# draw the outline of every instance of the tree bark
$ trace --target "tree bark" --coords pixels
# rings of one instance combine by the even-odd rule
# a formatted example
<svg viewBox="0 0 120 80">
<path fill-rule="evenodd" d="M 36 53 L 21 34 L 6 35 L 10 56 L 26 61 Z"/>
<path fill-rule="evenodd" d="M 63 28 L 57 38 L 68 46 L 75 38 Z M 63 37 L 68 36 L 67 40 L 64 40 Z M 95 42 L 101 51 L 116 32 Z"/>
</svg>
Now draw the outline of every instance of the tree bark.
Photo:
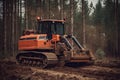
<svg viewBox="0 0 120 80">
<path fill-rule="evenodd" d="M 85 31 L 85 15 L 84 4 L 84 0 L 82 0 L 82 24 L 83 28 L 82 26 L 83 30 L 83 46 L 86 47 L 86 39 L 85 34 L 86 36 Z"/>
</svg>

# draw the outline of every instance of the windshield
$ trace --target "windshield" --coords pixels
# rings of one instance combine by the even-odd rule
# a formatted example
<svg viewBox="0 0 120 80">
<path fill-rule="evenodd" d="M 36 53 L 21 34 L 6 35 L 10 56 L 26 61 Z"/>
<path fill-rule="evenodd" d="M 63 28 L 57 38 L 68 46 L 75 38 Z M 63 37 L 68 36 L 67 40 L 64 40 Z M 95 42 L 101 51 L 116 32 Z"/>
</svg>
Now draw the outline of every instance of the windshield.
<svg viewBox="0 0 120 80">
<path fill-rule="evenodd" d="M 48 33 L 55 34 L 64 35 L 64 23 L 60 22 L 46 21 L 41 21 L 39 24 L 38 29 L 38 33 L 43 34 L 50 34 Z"/>
</svg>

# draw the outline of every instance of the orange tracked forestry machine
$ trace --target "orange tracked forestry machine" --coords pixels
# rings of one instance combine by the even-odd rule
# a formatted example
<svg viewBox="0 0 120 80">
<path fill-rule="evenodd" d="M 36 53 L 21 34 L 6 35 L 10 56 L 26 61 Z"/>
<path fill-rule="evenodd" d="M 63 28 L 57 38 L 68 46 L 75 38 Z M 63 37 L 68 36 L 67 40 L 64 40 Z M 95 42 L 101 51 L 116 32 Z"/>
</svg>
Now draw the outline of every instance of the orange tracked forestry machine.
<svg viewBox="0 0 120 80">
<path fill-rule="evenodd" d="M 89 62 L 94 61 L 94 56 L 92 52 L 88 50 L 87 50 L 81 46 L 81 45 L 75 37 L 76 36 L 69 35 L 65 35 L 65 30 L 64 25 L 65 21 L 63 20 L 46 19 L 42 19 L 38 18 L 37 21 L 38 25 L 36 29 L 36 31 L 32 30 L 25 30 L 22 36 L 20 37 L 18 46 L 19 50 L 19 52 L 16 57 L 18 63 L 22 64 L 37 65 L 43 68 L 44 68 L 50 65 L 57 65 L 62 66 L 66 63 L 72 63 Z"/>
</svg>

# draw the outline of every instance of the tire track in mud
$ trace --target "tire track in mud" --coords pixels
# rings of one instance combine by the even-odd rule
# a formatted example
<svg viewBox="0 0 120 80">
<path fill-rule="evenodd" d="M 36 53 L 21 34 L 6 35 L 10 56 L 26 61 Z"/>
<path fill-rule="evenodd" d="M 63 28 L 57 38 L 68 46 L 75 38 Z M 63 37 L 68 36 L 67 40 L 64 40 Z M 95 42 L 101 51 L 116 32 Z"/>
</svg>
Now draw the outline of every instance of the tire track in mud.
<svg viewBox="0 0 120 80">
<path fill-rule="evenodd" d="M 69 66 L 59 67 L 55 67 L 44 69 L 39 68 L 41 67 L 37 67 L 25 66 L 19 65 L 14 62 L 6 61 L 0 61 L 1 65 L 0 63 L 0 80 L 28 80 L 120 80 L 120 69 L 118 68 L 103 67 L 99 66 L 92 65 L 88 66 L 71 67 Z"/>
<path fill-rule="evenodd" d="M 81 67 L 75 68 L 67 67 L 52 69 L 52 70 L 65 72 L 68 73 L 72 73 L 81 75 L 87 77 L 96 78 L 98 80 L 120 80 L 120 69 L 118 68 L 111 68 L 107 67 L 93 66 L 83 66 L 85 67 Z"/>
<path fill-rule="evenodd" d="M 47 75 L 45 76 L 49 78 L 51 77 L 55 78 L 52 80 L 98 80 L 94 78 L 91 78 L 79 75 L 80 74 L 68 73 L 59 71 L 49 70 L 48 69 L 46 70 L 47 69 L 34 68 L 32 66 L 31 70 L 35 72 L 37 73 L 35 74 L 38 74 L 42 75 L 40 74 L 44 75 L 42 74 Z M 48 78 L 48 80 L 49 80 L 49 79 Z M 51 80 L 52 79 L 50 79 L 50 80 Z"/>
<path fill-rule="evenodd" d="M 118 68 L 112 68 L 106 67 L 96 66 L 92 65 L 94 66 L 86 66 L 82 67 L 84 66 L 80 67 L 75 68 L 77 67 L 70 67 L 66 66 L 61 68 L 62 67 L 57 67 L 48 69 L 46 70 L 53 71 L 57 71 L 54 73 L 58 72 L 61 73 L 61 72 L 65 74 L 73 74 L 77 76 L 88 77 L 89 79 L 92 78 L 90 79 L 104 80 L 120 80 L 120 75 L 119 77 L 120 73 L 120 69 Z M 39 68 L 34 68 L 37 69 L 39 70 Z"/>
</svg>

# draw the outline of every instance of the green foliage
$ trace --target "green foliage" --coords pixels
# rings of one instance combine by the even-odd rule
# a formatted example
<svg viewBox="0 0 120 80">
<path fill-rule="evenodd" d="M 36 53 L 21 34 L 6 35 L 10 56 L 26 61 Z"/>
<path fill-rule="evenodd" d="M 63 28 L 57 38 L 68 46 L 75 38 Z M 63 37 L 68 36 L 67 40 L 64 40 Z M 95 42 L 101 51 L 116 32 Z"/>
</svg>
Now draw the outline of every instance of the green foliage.
<svg viewBox="0 0 120 80">
<path fill-rule="evenodd" d="M 104 24 L 105 28 L 103 29 L 105 29 L 107 44 L 106 48 L 107 50 L 106 49 L 107 53 L 111 53 L 107 55 L 109 55 L 109 56 L 113 57 L 113 55 L 115 55 L 120 52 L 116 51 L 117 46 L 116 48 L 116 42 L 118 41 L 116 35 L 117 29 L 116 31 L 115 18 L 115 6 L 113 0 L 105 0 L 105 1 L 104 5 L 105 3 L 104 11 Z M 120 14 L 119 15 L 120 17 Z"/>
<path fill-rule="evenodd" d="M 103 59 L 105 56 L 105 52 L 101 49 L 97 49 L 96 52 L 96 57 L 99 59 Z"/>
<path fill-rule="evenodd" d="M 96 3 L 96 7 L 93 14 L 93 21 L 94 19 L 93 23 L 94 21 L 94 25 L 102 25 L 103 19 L 103 11 L 101 3 L 101 1 L 99 0 L 97 4 Z"/>
<path fill-rule="evenodd" d="M 90 10 L 88 5 L 88 1 L 86 1 L 84 0 L 84 9 L 85 13 L 84 11 L 86 22 L 87 25 L 89 22 L 89 18 Z"/>
<path fill-rule="evenodd" d="M 114 24 L 114 12 L 115 14 L 114 4 L 112 0 L 105 0 L 104 5 L 105 5 L 104 10 L 104 24 L 107 31 L 108 29 L 108 33 L 110 29 L 112 30 L 113 30 Z M 112 28 L 110 28 L 110 27 L 111 27 Z"/>
<path fill-rule="evenodd" d="M 117 7 L 115 7 L 115 3 L 114 0 L 104 0 L 104 4 L 103 5 L 105 6 L 102 6 L 100 0 L 99 0 L 97 4 L 96 5 L 95 11 L 94 12 L 92 16 L 93 16 L 94 27 L 95 25 L 98 32 L 98 40 L 97 44 L 100 44 L 98 43 L 102 44 L 99 42 L 104 41 L 102 40 L 104 39 L 106 43 L 105 48 L 104 46 L 105 50 L 105 51 L 107 55 L 107 56 L 112 57 L 117 57 L 117 56 L 119 53 L 118 49 L 117 51 L 118 45 L 117 47 L 118 43 L 117 43 L 119 40 L 118 41 L 119 37 L 119 29 L 120 29 L 118 26 L 120 25 L 119 22 L 120 16 L 119 12 L 120 12 L 118 5 Z M 100 40 L 101 33 L 101 29 L 103 34 L 104 33 L 105 34 L 103 38 L 103 39 L 101 39 Z M 117 20 L 116 20 L 115 16 L 115 10 L 119 11 L 117 12 L 116 13 L 118 14 L 117 16 Z M 118 23 L 116 26 L 116 21 L 119 21 L 118 22 Z M 117 4 L 120 5 L 120 3 Z M 100 28 L 103 27 L 102 29 Z M 117 28 L 118 27 L 118 30 Z"/>
<path fill-rule="evenodd" d="M 81 22 L 83 21 L 82 10 L 82 4 L 81 3 L 83 2 L 79 1 L 77 4 L 80 6 L 78 8 L 78 6 L 74 8 L 77 10 L 74 10 L 74 35 L 78 38 L 80 42 L 84 42 L 82 41 L 83 39 L 82 40 L 83 35 L 82 37 L 83 32 L 82 29 L 83 31 L 82 26 L 83 23 Z M 84 10 L 85 19 L 85 23 L 87 26 L 90 22 L 90 18 L 89 13 L 90 15 L 90 9 L 88 5 L 88 1 L 84 0 L 84 6 L 83 4 Z"/>
<path fill-rule="evenodd" d="M 89 24 L 90 20 L 89 21 L 90 9 L 88 5 L 88 1 L 87 0 L 83 0 L 85 1 L 82 3 L 84 3 L 83 8 L 84 6 L 84 10 L 85 20 L 86 24 Z M 80 14 L 83 15 L 81 14 L 82 12 L 82 6 L 81 4 L 80 11 L 81 13 L 78 14 Z"/>
</svg>

